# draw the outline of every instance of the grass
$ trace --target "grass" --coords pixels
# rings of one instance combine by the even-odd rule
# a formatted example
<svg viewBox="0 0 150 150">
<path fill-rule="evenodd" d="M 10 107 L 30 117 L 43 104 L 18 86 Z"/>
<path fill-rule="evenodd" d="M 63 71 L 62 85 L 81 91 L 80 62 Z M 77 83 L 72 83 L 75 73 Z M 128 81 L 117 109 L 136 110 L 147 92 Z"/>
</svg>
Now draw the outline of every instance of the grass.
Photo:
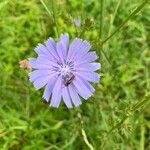
<svg viewBox="0 0 150 150">
<path fill-rule="evenodd" d="M 13 0 L 0 1 L 0 101 L 0 149 L 5 150 L 51 150 L 74 150 L 78 149 L 103 150 L 130 150 L 150 150 L 150 112 L 149 107 L 150 101 L 150 42 L 150 29 L 149 25 L 150 21 L 149 5 L 149 1 L 135 0 L 121 0 L 117 1 L 113 0 L 104 1 L 84 0 L 80 1 L 70 0 L 23 0 L 21 1 Z M 34 49 L 38 43 L 42 43 L 50 36 L 57 39 L 60 33 L 68 32 L 72 40 L 76 36 L 76 30 L 72 22 L 74 17 L 81 17 L 82 26 L 77 29 L 79 37 L 89 40 L 99 55 L 100 61 L 102 65 L 101 75 L 102 75 L 100 83 L 95 85 L 96 91 L 92 97 L 87 101 L 82 100 L 83 104 L 78 108 L 68 110 L 62 103 L 58 110 L 51 108 L 41 99 L 43 90 L 36 91 L 28 79 L 28 72 L 19 68 L 19 61 L 23 59 L 35 56 Z M 103 1 L 103 6 L 99 5 Z"/>
</svg>

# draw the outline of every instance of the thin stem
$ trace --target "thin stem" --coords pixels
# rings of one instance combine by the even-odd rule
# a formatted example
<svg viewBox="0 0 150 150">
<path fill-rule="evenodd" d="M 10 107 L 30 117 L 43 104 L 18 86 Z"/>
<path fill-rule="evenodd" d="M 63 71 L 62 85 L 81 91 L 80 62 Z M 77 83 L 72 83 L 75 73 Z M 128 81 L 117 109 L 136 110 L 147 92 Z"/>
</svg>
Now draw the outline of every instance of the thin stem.
<svg viewBox="0 0 150 150">
<path fill-rule="evenodd" d="M 110 25 L 108 33 L 108 36 L 110 36 L 110 31 L 111 33 L 112 26 L 114 22 L 118 9 L 122 0 L 119 0 L 117 4 L 114 12 L 113 17 L 111 17 L 110 21 L 111 19 L 110 24 Z"/>
<path fill-rule="evenodd" d="M 77 38 L 78 36 L 78 30 L 75 24 L 75 22 L 74 17 L 72 21 L 75 29 L 75 34 Z"/>
<path fill-rule="evenodd" d="M 106 141 L 109 137 L 109 136 L 113 131 L 121 126 L 134 112 L 140 108 L 146 103 L 149 101 L 150 101 L 150 93 L 146 93 L 144 100 L 137 102 L 132 108 L 128 114 L 125 114 L 121 121 L 118 123 L 108 131 L 103 142 L 101 146 L 103 148 L 106 142 Z"/>
<path fill-rule="evenodd" d="M 99 32 L 100 42 L 100 44 L 103 39 L 103 15 L 104 5 L 104 1 L 102 0 L 100 0 L 100 31 Z M 103 45 L 101 43 L 99 55 L 100 56 L 100 52 L 104 54 L 102 55 L 104 55 L 106 59 L 109 63 L 110 65 L 110 62 L 106 54 L 103 49 Z M 99 57 L 99 58 L 100 58 L 101 57 Z"/>
<path fill-rule="evenodd" d="M 101 46 L 101 53 L 103 54 L 109 65 L 111 65 L 111 63 L 105 51 L 103 50 L 103 46 Z"/>
<path fill-rule="evenodd" d="M 143 114 L 141 114 L 141 131 L 140 144 L 140 150 L 144 150 L 145 140 L 145 133 L 144 120 Z"/>
<path fill-rule="evenodd" d="M 108 134 L 113 133 L 111 132 L 118 128 L 123 124 L 125 120 L 129 118 L 130 115 L 131 117 L 131 113 L 132 114 L 146 103 L 149 101 L 150 101 L 150 95 L 146 95 L 144 100 L 141 101 L 136 103 L 131 110 L 129 114 L 125 114 L 125 115 L 119 123 L 118 123 L 113 127 L 112 127 L 108 133 Z"/>
<path fill-rule="evenodd" d="M 100 39 L 102 42 L 103 32 L 103 7 L 104 5 L 103 0 L 100 0 L 100 11 L 101 9 L 100 14 Z"/>
<path fill-rule="evenodd" d="M 52 1 L 52 7 L 53 11 L 52 9 L 53 12 L 51 13 L 43 0 L 40 0 L 40 1 L 44 7 L 45 9 L 48 13 L 50 17 L 51 20 L 52 18 L 53 23 L 54 23 L 56 28 L 57 36 L 57 38 L 59 33 L 58 30 L 58 26 L 56 20 L 56 18 L 54 12 L 53 4 L 53 0 Z"/>
<path fill-rule="evenodd" d="M 40 1 L 44 7 L 45 9 L 48 13 L 50 17 L 53 21 L 54 23 L 54 19 L 52 13 L 51 13 L 43 0 L 40 0 Z"/>
<path fill-rule="evenodd" d="M 86 144 L 90 150 L 94 150 L 94 149 L 91 143 L 88 141 L 86 133 L 84 129 L 82 128 L 81 132 L 82 132 L 83 139 Z"/>
<path fill-rule="evenodd" d="M 83 127 L 83 121 L 82 116 L 80 112 L 79 111 L 77 115 L 80 121 L 81 131 L 83 138 L 83 139 L 85 143 L 88 147 L 90 150 L 94 150 L 94 149 L 91 143 L 88 141 L 86 133 Z M 80 110 L 80 109 L 79 108 L 79 110 Z"/>
<path fill-rule="evenodd" d="M 128 16 L 119 26 L 114 32 L 103 41 L 102 42 L 101 44 L 103 45 L 105 43 L 117 33 L 128 21 L 130 19 L 140 11 L 146 4 L 149 0 L 146 0 L 141 4 Z"/>
<path fill-rule="evenodd" d="M 52 0 L 52 7 L 53 15 L 54 23 L 56 28 L 57 36 L 57 38 L 59 34 L 58 25 L 56 19 L 54 7 L 54 0 Z"/>
<path fill-rule="evenodd" d="M 121 0 L 119 0 L 115 9 L 113 17 L 111 14 L 110 25 L 108 32 L 108 36 L 110 36 L 111 31 L 113 24 L 114 21 L 119 7 L 121 2 Z M 103 52 L 105 51 L 101 51 L 104 53 L 105 57 L 107 60 L 107 61 L 109 64 L 110 66 L 111 63 L 108 58 L 108 56 Z M 103 44 L 100 46 L 103 47 Z M 108 47 L 108 44 L 105 46 Z M 108 48 L 107 47 L 107 49 L 108 49 Z"/>
</svg>

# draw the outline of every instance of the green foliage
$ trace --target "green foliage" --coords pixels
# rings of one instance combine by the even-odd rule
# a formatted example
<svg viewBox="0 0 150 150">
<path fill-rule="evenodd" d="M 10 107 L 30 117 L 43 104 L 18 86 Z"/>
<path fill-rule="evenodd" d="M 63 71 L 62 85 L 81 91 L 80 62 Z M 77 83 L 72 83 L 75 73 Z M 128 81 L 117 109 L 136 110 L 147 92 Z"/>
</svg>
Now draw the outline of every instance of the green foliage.
<svg viewBox="0 0 150 150">
<path fill-rule="evenodd" d="M 150 111 L 149 107 L 150 95 L 150 34 L 150 8 L 149 1 L 135 0 L 106 0 L 83 0 L 81 1 L 73 0 L 2 0 L 0 2 L 0 149 L 5 150 L 40 150 L 44 149 L 65 150 L 90 149 L 103 150 L 127 150 L 131 149 L 150 150 Z M 41 99 L 43 90 L 37 92 L 28 79 L 28 72 L 19 68 L 19 61 L 36 55 L 33 50 L 38 43 L 42 43 L 50 36 L 57 39 L 60 33 L 69 32 L 71 39 L 78 35 L 80 37 L 91 41 L 93 48 L 99 55 L 99 59 L 102 65 L 101 75 L 102 75 L 100 83 L 95 85 L 96 91 L 93 96 L 88 101 L 84 101 L 80 108 L 75 108 L 68 110 L 62 103 L 58 110 L 52 108 Z M 75 29 L 73 23 L 73 19 L 78 16 L 81 18 L 82 26 Z"/>
</svg>

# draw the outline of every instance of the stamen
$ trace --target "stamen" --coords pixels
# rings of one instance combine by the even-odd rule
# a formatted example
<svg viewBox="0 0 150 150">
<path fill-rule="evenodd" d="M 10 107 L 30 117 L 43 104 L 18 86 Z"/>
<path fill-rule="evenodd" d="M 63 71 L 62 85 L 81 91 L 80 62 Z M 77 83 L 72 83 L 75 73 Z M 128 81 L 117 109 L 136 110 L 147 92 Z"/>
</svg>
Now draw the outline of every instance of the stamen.
<svg viewBox="0 0 150 150">
<path fill-rule="evenodd" d="M 75 77 L 73 73 L 71 72 L 74 70 L 74 66 L 73 62 L 67 62 L 63 64 L 61 63 L 59 63 L 60 66 L 58 70 L 56 71 L 60 72 L 60 74 L 62 77 L 63 82 L 65 86 L 68 86 L 71 82 L 72 84 L 72 80 L 73 81 Z"/>
</svg>

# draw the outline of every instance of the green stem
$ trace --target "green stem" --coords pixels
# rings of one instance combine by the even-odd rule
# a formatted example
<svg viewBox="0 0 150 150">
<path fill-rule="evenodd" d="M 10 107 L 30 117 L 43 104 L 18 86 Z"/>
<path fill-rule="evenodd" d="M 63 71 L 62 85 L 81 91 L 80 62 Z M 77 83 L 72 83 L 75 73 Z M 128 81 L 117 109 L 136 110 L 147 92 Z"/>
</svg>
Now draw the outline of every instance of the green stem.
<svg viewBox="0 0 150 150">
<path fill-rule="evenodd" d="M 146 95 L 144 99 L 144 100 L 141 101 L 136 103 L 130 111 L 130 113 L 124 115 L 124 116 L 120 122 L 118 123 L 108 131 L 103 142 L 101 146 L 102 148 L 102 150 L 104 146 L 106 142 L 106 141 L 109 137 L 109 136 L 113 131 L 121 126 L 134 112 L 141 107 L 146 103 L 149 101 L 150 101 L 150 93 L 146 93 Z"/>
<path fill-rule="evenodd" d="M 57 38 L 59 33 L 58 30 L 58 26 L 56 20 L 56 18 L 54 12 L 53 4 L 53 0 L 52 1 L 52 7 L 53 11 L 52 9 L 53 12 L 51 13 L 43 0 L 40 0 L 40 1 L 49 15 L 50 16 L 50 20 L 51 18 L 53 22 L 54 23 L 56 28 L 57 36 Z"/>
<path fill-rule="evenodd" d="M 54 19 L 52 14 L 51 13 L 43 0 L 40 0 L 40 1 L 44 7 L 45 9 L 48 13 L 50 17 L 53 21 L 54 23 Z"/>
<path fill-rule="evenodd" d="M 145 141 L 145 135 L 144 137 L 145 132 L 144 121 L 144 117 L 142 113 L 141 118 L 141 132 L 140 145 L 140 150 L 144 150 L 144 146 L 145 144 L 144 145 Z"/>
<path fill-rule="evenodd" d="M 119 26 L 113 33 L 104 40 L 103 40 L 101 44 L 103 45 L 105 43 L 117 33 L 128 21 L 130 19 L 135 15 L 146 5 L 149 0 L 146 0 L 141 4 L 128 16 Z"/>
<path fill-rule="evenodd" d="M 111 31 L 114 21 L 115 20 L 118 9 L 122 0 L 119 0 L 117 4 L 114 12 L 113 17 L 111 17 L 110 21 L 111 19 L 110 24 L 110 26 L 108 32 L 108 36 L 110 36 Z"/>
<path fill-rule="evenodd" d="M 111 132 L 118 128 L 123 124 L 125 120 L 129 118 L 132 114 L 146 103 L 149 101 L 150 101 L 150 95 L 146 95 L 144 100 L 141 101 L 136 103 L 131 110 L 129 114 L 125 114 L 125 115 L 119 123 L 118 123 L 113 127 L 112 127 L 108 133 L 108 134 L 113 133 Z"/>
<path fill-rule="evenodd" d="M 100 44 L 103 39 L 103 13 L 104 1 L 102 0 L 100 0 L 100 31 L 99 32 L 100 42 Z M 100 47 L 99 56 L 100 56 L 100 52 L 103 53 L 103 54 L 108 62 L 109 62 L 109 60 L 107 56 L 103 50 L 103 46 L 102 43 Z M 101 57 L 99 57 L 99 58 L 100 58 Z"/>
<path fill-rule="evenodd" d="M 54 22 L 56 29 L 57 35 L 57 39 L 59 35 L 58 25 L 56 19 L 54 7 L 54 0 L 52 0 L 52 9 L 53 13 L 52 11 L 53 15 Z"/>
<path fill-rule="evenodd" d="M 103 32 L 103 7 L 104 5 L 103 0 L 100 0 L 100 11 L 101 9 L 100 16 L 100 39 L 102 42 Z"/>
</svg>

